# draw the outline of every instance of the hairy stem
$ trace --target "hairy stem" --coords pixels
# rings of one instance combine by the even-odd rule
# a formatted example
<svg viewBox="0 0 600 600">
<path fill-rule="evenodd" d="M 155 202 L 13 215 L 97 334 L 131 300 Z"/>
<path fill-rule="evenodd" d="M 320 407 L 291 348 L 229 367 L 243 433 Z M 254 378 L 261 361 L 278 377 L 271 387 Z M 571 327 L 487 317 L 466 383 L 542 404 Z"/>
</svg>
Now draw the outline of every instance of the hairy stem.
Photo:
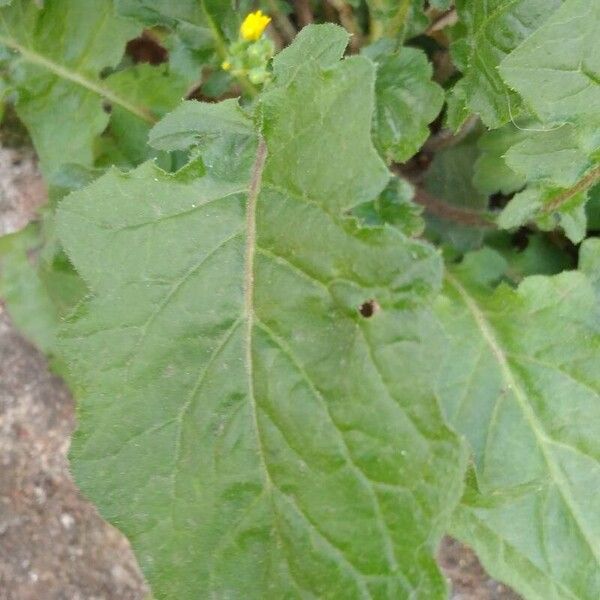
<svg viewBox="0 0 600 600">
<path fill-rule="evenodd" d="M 543 207 L 544 212 L 553 212 L 567 202 L 578 193 L 586 190 L 591 187 L 600 180 L 600 164 L 590 171 L 579 181 L 571 187 L 566 189 L 553 198 L 552 201 L 547 204 Z"/>
<path fill-rule="evenodd" d="M 36 65 L 54 74 L 62 79 L 69 81 L 97 94 L 112 104 L 120 107 L 135 115 L 144 121 L 150 124 L 156 123 L 157 119 L 151 110 L 144 106 L 137 105 L 122 97 L 103 85 L 100 81 L 93 80 L 84 75 L 65 66 L 50 60 L 45 57 L 22 46 L 10 38 L 0 37 L 0 44 L 4 45 L 14 50 L 20 54 L 23 60 Z"/>
<path fill-rule="evenodd" d="M 301 27 L 303 27 L 312 23 L 313 23 L 314 19 L 312 11 L 309 0 L 294 0 L 294 3 L 297 20 Z"/>
<path fill-rule="evenodd" d="M 439 199 L 434 197 L 420 188 L 415 188 L 415 192 L 414 201 L 424 207 L 428 213 L 446 220 L 452 221 L 464 226 L 491 229 L 496 227 L 493 221 L 485 212 L 471 210 L 451 205 Z"/>
</svg>

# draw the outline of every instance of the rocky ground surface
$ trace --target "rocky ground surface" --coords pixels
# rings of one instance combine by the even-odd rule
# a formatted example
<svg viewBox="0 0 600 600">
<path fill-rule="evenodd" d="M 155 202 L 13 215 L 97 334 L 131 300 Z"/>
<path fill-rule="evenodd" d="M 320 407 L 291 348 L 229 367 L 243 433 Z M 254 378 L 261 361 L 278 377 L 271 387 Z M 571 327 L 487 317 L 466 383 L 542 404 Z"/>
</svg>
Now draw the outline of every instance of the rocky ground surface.
<svg viewBox="0 0 600 600">
<path fill-rule="evenodd" d="M 74 409 L 72 397 L 62 381 L 51 373 L 43 356 L 16 331 L 0 301 L 0 600 L 143 600 L 149 594 L 128 544 L 118 531 L 102 521 L 93 507 L 80 494 L 72 482 L 66 457 L 70 434 L 74 426 Z M 37 170 L 33 153 L 28 149 L 0 148 L 0 234 L 17 230 L 30 220 L 45 197 L 44 186 Z M 518 596 L 486 575 L 472 552 L 454 540 L 446 539 L 440 551 L 440 563 L 452 583 L 454 600 L 518 600 Z"/>
</svg>

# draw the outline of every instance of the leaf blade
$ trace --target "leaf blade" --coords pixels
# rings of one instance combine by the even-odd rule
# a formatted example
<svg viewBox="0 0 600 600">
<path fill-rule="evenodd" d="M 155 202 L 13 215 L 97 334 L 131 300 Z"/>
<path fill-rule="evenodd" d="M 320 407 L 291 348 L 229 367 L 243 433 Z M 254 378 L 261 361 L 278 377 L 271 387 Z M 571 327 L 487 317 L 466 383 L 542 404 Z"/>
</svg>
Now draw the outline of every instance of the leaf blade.
<svg viewBox="0 0 600 600">
<path fill-rule="evenodd" d="M 501 61 L 540 26 L 560 3 L 554 0 L 548 2 L 541 0 L 496 0 L 484 3 L 473 3 L 466 0 L 461 0 L 456 3 L 459 16 L 466 29 L 465 38 L 460 40 L 460 51 L 467 54 L 464 76 L 453 91 L 453 95 L 462 107 L 465 103 L 472 112 L 480 115 L 483 122 L 489 127 L 497 127 L 509 121 L 512 115 L 517 115 L 521 107 L 519 96 L 511 91 L 504 83 L 497 69 Z"/>
<path fill-rule="evenodd" d="M 458 440 L 444 425 L 429 389 L 424 339 L 435 325 L 420 305 L 438 286 L 440 258 L 422 242 L 408 239 L 392 226 L 364 231 L 342 213 L 346 207 L 379 192 L 389 178 L 370 141 L 373 67 L 366 59 L 350 59 L 324 69 L 310 60 L 299 66 L 296 76 L 262 98 L 260 120 L 265 141 L 240 151 L 255 154 L 254 169 L 241 159 L 238 173 L 224 176 L 217 165 L 207 164 L 206 176 L 168 175 L 148 164 L 127 175 L 112 172 L 63 202 L 60 209 L 61 236 L 71 258 L 95 294 L 64 332 L 63 346 L 84 393 L 72 454 L 77 481 L 108 518 L 128 534 L 158 597 L 194 598 L 200 593 L 249 598 L 323 596 L 344 598 L 405 597 L 418 593 L 443 598 L 446 586 L 431 555 L 458 494 L 465 455 Z M 351 110 L 354 117 L 343 129 L 321 129 L 325 100 L 343 116 Z M 397 375 L 397 356 L 416 368 L 411 382 Z M 362 317 L 358 308 L 372 297 L 378 301 L 373 318 Z M 315 154 L 328 153 L 328 163 L 319 164 L 303 147 Z M 307 164 L 314 165 L 312 181 L 301 176 Z M 327 35 L 327 28 L 314 27 L 306 35 Z M 306 134 L 306 146 L 293 142 Z M 86 232 L 84 245 L 77 230 Z"/>
<path fill-rule="evenodd" d="M 600 480 L 600 451 L 594 436 L 600 384 L 592 366 L 600 351 L 600 325 L 597 302 L 589 281 L 579 272 L 567 272 L 555 277 L 528 277 L 515 291 L 503 285 L 493 293 L 487 285 L 478 284 L 466 267 L 447 277 L 446 297 L 437 310 L 453 342 L 452 356 L 463 356 L 460 366 L 447 364 L 438 390 L 450 421 L 469 439 L 475 458 L 473 490 L 465 495 L 451 530 L 475 548 L 491 573 L 531 598 L 560 597 L 563 589 L 568 591 L 566 597 L 594 598 L 600 586 L 597 566 L 600 559 L 600 522 L 593 506 Z M 565 560 L 565 547 L 576 560 Z M 508 553 L 500 558 L 505 547 Z"/>
</svg>

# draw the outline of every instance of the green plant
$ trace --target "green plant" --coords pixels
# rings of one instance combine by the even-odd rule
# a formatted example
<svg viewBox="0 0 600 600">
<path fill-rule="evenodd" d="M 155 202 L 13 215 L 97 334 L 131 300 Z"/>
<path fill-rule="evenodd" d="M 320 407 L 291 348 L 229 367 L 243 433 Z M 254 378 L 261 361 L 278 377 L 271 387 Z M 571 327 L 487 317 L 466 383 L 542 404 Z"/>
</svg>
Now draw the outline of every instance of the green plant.
<svg viewBox="0 0 600 600">
<path fill-rule="evenodd" d="M 0 9 L 5 103 L 12 105 L 30 132 L 50 189 L 50 202 L 39 222 L 0 240 L 3 274 L 0 285 L 13 318 L 49 354 L 80 400 L 71 458 L 76 481 L 105 517 L 127 534 L 157 598 L 445 598 L 447 591 L 433 554 L 446 531 L 473 546 L 489 572 L 530 599 L 597 599 L 600 595 L 600 257 L 599 226 L 600 4 L 588 0 L 448 1 L 306 2 L 287 3 L 199 0 L 13 0 Z M 244 16 L 258 5 L 273 17 L 272 37 L 239 33 Z M 130 43 L 146 27 L 140 43 L 169 54 L 160 65 L 138 64 Z M 355 34 L 348 57 L 349 33 L 331 22 L 295 29 L 302 22 L 339 20 Z"/>
</svg>

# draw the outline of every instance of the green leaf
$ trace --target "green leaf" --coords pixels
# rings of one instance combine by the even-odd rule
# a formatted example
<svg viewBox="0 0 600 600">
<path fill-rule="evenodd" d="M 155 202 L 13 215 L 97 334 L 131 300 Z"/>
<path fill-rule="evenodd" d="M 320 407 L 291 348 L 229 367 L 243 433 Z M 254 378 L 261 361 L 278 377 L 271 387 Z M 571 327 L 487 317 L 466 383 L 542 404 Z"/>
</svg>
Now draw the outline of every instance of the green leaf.
<svg viewBox="0 0 600 600">
<path fill-rule="evenodd" d="M 413 0 L 367 0 L 370 16 L 370 32 L 372 40 L 377 40 L 384 37 L 393 38 L 399 38 L 403 36 L 405 27 L 411 15 L 413 8 Z"/>
<path fill-rule="evenodd" d="M 588 278 L 582 272 L 566 272 L 553 277 L 527 277 L 516 290 L 503 284 L 494 291 L 491 280 L 477 276 L 477 272 L 490 273 L 490 254 L 478 255 L 465 265 L 452 269 L 447 276 L 444 295 L 438 300 L 437 311 L 450 341 L 450 351 L 440 373 L 438 393 L 449 422 L 469 440 L 474 458 L 474 472 L 450 532 L 474 548 L 491 575 L 506 582 L 529 599 L 594 599 L 600 596 L 600 515 L 596 507 L 600 489 L 600 446 L 597 427 L 600 422 L 600 304 Z"/>
<path fill-rule="evenodd" d="M 516 191 L 523 187 L 526 182 L 526 178 L 522 173 L 516 172 L 507 165 L 506 154 L 524 135 L 514 126 L 510 125 L 484 133 L 479 139 L 477 145 L 481 153 L 477 159 L 474 166 L 473 185 L 483 193 L 489 195 L 499 192 L 507 195 Z"/>
<path fill-rule="evenodd" d="M 579 260 L 579 269 L 583 272 L 587 274 L 595 288 L 598 295 L 600 298 L 600 239 L 596 238 L 589 238 L 582 243 L 580 247 Z"/>
<path fill-rule="evenodd" d="M 159 25 L 163 25 L 175 27 L 179 24 L 184 23 L 190 25 L 198 25 L 204 21 L 203 2 L 196 0 L 179 0 L 175 3 L 170 0 L 116 0 L 115 3 L 118 11 L 122 16 L 138 20 L 146 25 L 152 26 Z"/>
<path fill-rule="evenodd" d="M 439 10 L 445 11 L 450 9 L 452 2 L 451 0 L 430 0 L 429 3 L 430 6 Z"/>
<path fill-rule="evenodd" d="M 542 180 L 545 185 L 538 186 L 536 202 L 548 215 L 541 214 L 536 218 L 543 227 L 551 228 L 558 220 L 572 242 L 579 242 L 585 236 L 586 226 L 585 203 L 587 190 L 600 179 L 600 119 L 600 71 L 593 61 L 600 50 L 595 24 L 600 17 L 600 5 L 580 0 L 568 0 L 533 34 L 501 62 L 499 69 L 504 80 L 523 97 L 532 111 L 548 126 L 555 125 L 545 132 L 532 132 L 527 139 L 507 152 L 507 163 L 515 170 L 526 172 L 530 180 Z M 564 41 L 558 49 L 559 39 Z"/>
<path fill-rule="evenodd" d="M 540 197 L 540 191 L 534 188 L 530 188 L 516 194 L 506 207 L 502 211 L 497 220 L 499 227 L 506 229 L 517 228 L 533 219 L 536 214 L 542 209 L 543 204 Z"/>
<path fill-rule="evenodd" d="M 534 33 L 501 62 L 499 70 L 504 80 L 524 98 L 530 108 L 545 122 L 568 122 L 597 127 L 600 108 L 600 68 L 596 60 L 600 50 L 600 39 L 596 28 L 600 20 L 600 3 L 586 0 L 566 0 L 558 10 Z"/>
<path fill-rule="evenodd" d="M 299 64 L 306 58 L 318 66 L 325 68 L 334 63 L 342 57 L 350 39 L 350 34 L 345 30 L 332 24 L 325 24 L 320 27 L 322 35 L 316 36 L 308 35 L 301 32 L 295 39 L 293 44 L 284 52 L 277 54 L 273 60 L 273 71 L 280 85 L 291 81 L 295 78 Z"/>
<path fill-rule="evenodd" d="M 192 47 L 197 48 L 219 42 L 216 38 L 224 34 L 231 40 L 235 40 L 238 35 L 239 24 L 245 14 L 251 10 L 252 2 L 248 0 L 239 0 L 235 2 L 218 0 L 148 0 L 116 0 L 116 6 L 119 13 L 123 16 L 137 20 L 147 25 L 164 25 L 176 31 Z"/>
<path fill-rule="evenodd" d="M 152 129 L 149 141 L 152 146 L 158 149 L 167 151 L 186 150 L 198 145 L 206 138 L 213 138 L 224 134 L 231 135 L 248 136 L 255 130 L 252 122 L 234 98 L 217 103 L 205 103 L 194 101 L 186 101 L 181 104 Z"/>
<path fill-rule="evenodd" d="M 55 347 L 59 321 L 56 309 L 42 283 L 33 262 L 33 253 L 39 250 L 40 239 L 37 225 L 31 225 L 16 233 L 0 237 L 0 293 L 15 324 L 23 334 L 45 352 L 49 352 Z"/>
<path fill-rule="evenodd" d="M 43 9 L 33 0 L 15 0 L 10 6 L 0 9 L 0 43 L 16 53 L 16 58 L 10 63 L 12 77 L 19 92 L 16 109 L 31 134 L 45 174 L 49 175 L 65 163 L 77 163 L 88 166 L 93 164 L 93 141 L 106 127 L 110 116 L 102 108 L 103 99 L 130 112 L 147 121 L 152 121 L 153 117 L 145 107 L 139 106 L 113 92 L 100 78 L 100 71 L 116 65 L 121 59 L 126 41 L 135 36 L 138 30 L 137 26 L 114 15 L 111 0 L 64 0 L 60 2 L 46 2 Z"/>
<path fill-rule="evenodd" d="M 582 140 L 578 139 L 577 131 L 570 125 L 566 124 L 564 126 L 546 131 L 540 130 L 520 131 L 519 140 L 507 149 L 505 156 L 507 165 L 513 172 L 523 175 L 528 182 L 541 182 L 547 185 L 566 188 L 577 183 L 593 165 L 589 153 L 583 146 Z"/>
<path fill-rule="evenodd" d="M 483 151 L 475 166 L 474 184 L 485 193 L 500 191 L 506 194 L 516 191 L 521 186 L 526 188 L 511 200 L 498 219 L 498 225 L 507 228 L 518 227 L 534 220 L 542 229 L 551 230 L 560 225 L 575 244 L 585 237 L 586 225 L 585 201 L 587 189 L 600 178 L 600 171 L 596 165 L 593 149 L 586 145 L 589 140 L 572 125 L 568 124 L 548 129 L 541 128 L 539 123 L 529 121 L 518 127 L 510 125 L 483 135 L 478 145 Z"/>
<path fill-rule="evenodd" d="M 498 71 L 498 65 L 525 39 L 538 29 L 560 4 L 560 0 L 491 0 L 484 2 L 474 2 L 470 0 L 457 0 L 456 7 L 466 35 L 460 42 L 461 51 L 467 51 L 467 62 L 463 78 L 457 85 L 453 94 L 464 100 L 466 106 L 473 112 L 479 115 L 485 124 L 490 127 L 497 127 L 509 121 L 512 115 L 517 115 L 521 109 L 520 99 L 503 81 Z"/>
<path fill-rule="evenodd" d="M 600 185 L 598 183 L 590 189 L 588 196 L 590 197 L 586 207 L 587 221 L 589 230 L 594 231 L 600 231 Z"/>
<path fill-rule="evenodd" d="M 14 234 L 0 237 L 0 295 L 5 303 L 13 321 L 26 337 L 47 354 L 52 355 L 56 352 L 57 334 L 61 321 L 85 295 L 85 286 L 68 261 L 58 245 L 51 229 L 50 216 L 46 214 L 45 221 L 41 223 L 34 223 Z"/>
<path fill-rule="evenodd" d="M 394 178 L 383 191 L 378 198 L 373 201 L 356 206 L 352 211 L 352 215 L 358 218 L 363 227 L 382 227 L 386 224 L 396 227 L 407 236 L 414 237 L 422 234 L 424 229 L 424 222 L 421 217 L 422 207 L 413 202 L 414 190 L 411 184 L 404 179 Z"/>
<path fill-rule="evenodd" d="M 423 242 L 408 239 L 395 227 L 361 229 L 344 212 L 379 195 L 390 177 L 370 142 L 375 68 L 365 57 L 351 57 L 341 62 L 309 53 L 300 57 L 293 74 L 288 71 L 258 100 L 259 135 L 248 133 L 255 159 L 250 169 L 242 159 L 233 175 L 207 160 L 205 176 L 168 175 L 150 163 L 127 175 L 113 171 L 61 203 L 59 220 L 62 238 L 71 259 L 90 285 L 93 296 L 64 330 L 63 347 L 80 388 L 79 426 L 71 454 L 74 473 L 85 494 L 97 503 L 103 515 L 128 535 L 157 598 L 184 600 L 206 596 L 240 598 L 445 598 L 445 583 L 432 556 L 460 492 L 464 458 L 460 442 L 444 425 L 430 390 L 432 362 L 421 339 L 439 334 L 436 324 L 422 304 L 437 289 L 440 273 L 439 255 Z M 331 27 L 305 27 L 296 43 L 315 49 L 331 34 Z M 275 68 L 289 67 L 294 45 L 275 61 Z"/>
<path fill-rule="evenodd" d="M 390 50 L 389 44 L 384 42 L 365 49 L 364 54 L 375 61 L 378 65 L 376 84 L 376 113 L 374 125 L 374 138 L 376 146 L 387 162 L 404 162 L 417 152 L 429 135 L 428 125 L 439 113 L 443 105 L 444 95 L 442 88 L 431 80 L 433 70 L 423 50 L 407 47 L 395 52 Z"/>
<path fill-rule="evenodd" d="M 503 231 L 499 231 L 494 234 L 486 235 L 486 244 L 501 254 L 508 263 L 504 273 L 507 278 L 516 283 L 520 282 L 525 277 L 531 275 L 554 275 L 574 267 L 570 257 L 559 245 L 555 243 L 547 236 L 540 232 L 527 232 L 527 236 L 524 241 L 518 240 L 519 244 L 515 244 L 514 237 Z M 520 245 L 525 244 L 524 248 Z"/>
<path fill-rule="evenodd" d="M 452 246 L 461 252 L 479 247 L 482 243 L 485 230 L 493 223 L 487 215 L 487 196 L 473 186 L 473 168 L 478 152 L 475 144 L 469 141 L 460 145 L 448 148 L 437 153 L 424 178 L 424 189 L 430 196 L 427 209 L 429 236 Z"/>
<path fill-rule="evenodd" d="M 530 221 L 535 221 L 540 228 L 549 232 L 559 226 L 564 230 L 566 236 L 574 243 L 578 243 L 585 237 L 587 226 L 586 208 L 587 194 L 587 189 L 590 185 L 590 181 L 597 181 L 600 177 L 600 168 L 596 167 L 572 187 L 568 188 L 546 187 L 542 185 L 533 185 L 514 196 L 498 217 L 497 223 L 500 227 L 508 229 L 518 227 Z"/>
<path fill-rule="evenodd" d="M 143 64 L 116 72 L 106 79 L 106 85 L 118 95 L 126 98 L 138 105 L 144 106 L 158 118 L 173 110 L 180 102 L 186 92 L 187 84 L 184 78 L 171 72 L 167 65 L 153 66 Z M 112 108 L 109 133 L 115 140 L 118 146 L 131 165 L 136 165 L 149 158 L 151 153 L 146 143 L 151 127 L 150 123 L 120 106 L 116 105 Z"/>
</svg>

